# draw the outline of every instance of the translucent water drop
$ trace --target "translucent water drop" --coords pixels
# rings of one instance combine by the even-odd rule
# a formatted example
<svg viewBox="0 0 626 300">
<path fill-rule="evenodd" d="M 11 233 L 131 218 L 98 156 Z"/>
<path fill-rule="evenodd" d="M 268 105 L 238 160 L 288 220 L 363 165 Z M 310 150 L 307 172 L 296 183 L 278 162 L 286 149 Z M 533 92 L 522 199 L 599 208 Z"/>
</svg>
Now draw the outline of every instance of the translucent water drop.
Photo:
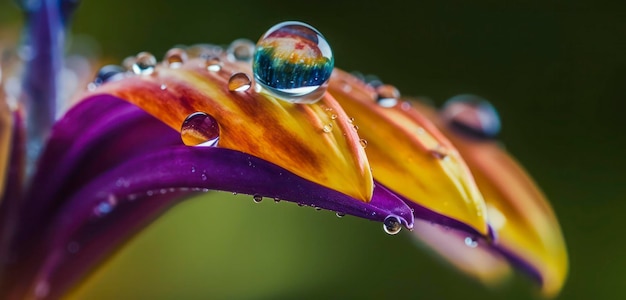
<svg viewBox="0 0 626 300">
<path fill-rule="evenodd" d="M 366 148 L 368 143 L 367 140 L 363 139 L 360 139 L 359 141 L 360 145 L 364 148 Z"/>
<path fill-rule="evenodd" d="M 438 145 L 435 148 L 430 150 L 432 156 L 438 159 L 443 159 L 447 157 L 448 155 L 448 150 L 444 146 Z"/>
<path fill-rule="evenodd" d="M 189 115 L 184 121 L 181 127 L 181 138 L 184 144 L 190 146 L 216 146 L 219 140 L 220 131 L 218 121 L 213 117 L 203 112 L 196 112 Z"/>
<path fill-rule="evenodd" d="M 160 87 L 161 90 L 166 90 L 167 89 L 167 85 L 165 84 L 161 84 Z"/>
<path fill-rule="evenodd" d="M 234 61 L 241 61 L 248 62 L 252 60 L 254 54 L 255 48 L 255 44 L 251 41 L 247 39 L 237 39 L 231 43 L 227 49 L 227 56 L 229 60 Z"/>
<path fill-rule="evenodd" d="M 386 217 L 383 223 L 383 228 L 386 233 L 391 235 L 395 235 L 401 231 L 402 225 L 400 219 L 396 216 L 391 215 L 391 216 Z"/>
<path fill-rule="evenodd" d="M 99 70 L 93 83 L 97 86 L 101 85 L 104 83 L 121 79 L 124 77 L 125 70 L 121 66 L 115 65 L 105 65 Z"/>
<path fill-rule="evenodd" d="M 336 114 L 332 114 L 331 117 L 332 121 L 333 120 L 337 119 L 338 116 Z"/>
<path fill-rule="evenodd" d="M 377 104 L 383 107 L 395 107 L 398 103 L 398 98 L 400 97 L 400 93 L 397 88 L 391 85 L 385 84 L 379 86 L 376 88 L 377 96 L 376 100 Z"/>
<path fill-rule="evenodd" d="M 164 61 L 166 62 L 168 67 L 173 68 L 179 68 L 187 61 L 188 57 L 187 52 L 184 50 L 180 48 L 172 48 L 166 53 Z"/>
<path fill-rule="evenodd" d="M 155 57 L 151 53 L 147 52 L 141 52 L 136 56 L 134 64 L 132 65 L 132 69 L 135 74 L 142 75 L 149 75 L 153 73 L 157 62 Z"/>
<path fill-rule="evenodd" d="M 322 128 L 325 133 L 330 133 L 332 131 L 333 127 L 333 125 L 329 123 L 329 124 L 324 125 L 323 128 Z"/>
<path fill-rule="evenodd" d="M 290 21 L 277 24 L 268 30 L 260 39 L 257 44 L 253 60 L 253 70 L 255 81 L 266 91 L 282 100 L 297 103 L 314 103 L 323 96 L 327 88 L 328 82 L 334 66 L 334 59 L 330 46 L 321 33 L 311 26 L 301 22 Z"/>
<path fill-rule="evenodd" d="M 117 204 L 117 199 L 114 194 L 110 194 L 106 200 L 101 202 L 95 207 L 93 211 L 95 215 L 99 216 L 103 216 L 110 213 L 114 208 Z"/>
<path fill-rule="evenodd" d="M 255 203 L 259 203 L 262 202 L 263 198 L 261 195 L 256 194 L 254 195 L 253 196 L 253 200 Z"/>
<path fill-rule="evenodd" d="M 374 88 L 378 88 L 378 87 L 383 85 L 383 83 L 378 76 L 370 74 L 363 76 L 363 81 L 368 85 Z"/>
<path fill-rule="evenodd" d="M 206 68 L 210 71 L 215 72 L 219 72 L 222 68 L 223 63 L 222 62 L 219 57 L 215 56 L 207 56 L 205 62 Z"/>
<path fill-rule="evenodd" d="M 133 65 L 134 65 L 136 60 L 136 56 L 127 56 L 122 62 L 122 66 L 127 70 L 132 71 L 133 69 Z"/>
<path fill-rule="evenodd" d="M 315 210 L 318 211 L 322 210 L 322 208 L 320 207 L 315 207 Z"/>
<path fill-rule="evenodd" d="M 279 203 L 281 200 L 277 197 L 275 197 L 274 200 L 275 203 Z"/>
<path fill-rule="evenodd" d="M 450 98 L 444 105 L 442 112 L 444 118 L 452 128 L 475 138 L 485 138 L 489 139 L 496 138 L 500 131 L 501 127 L 500 118 L 497 111 L 490 102 L 479 96 L 468 94 L 464 94 Z"/>
<path fill-rule="evenodd" d="M 345 216 L 345 213 L 340 212 L 336 212 L 336 216 L 339 218 L 341 218 Z"/>
<path fill-rule="evenodd" d="M 476 248 L 478 246 L 478 242 L 475 238 L 471 237 L 466 237 L 464 241 L 466 246 L 470 247 L 471 248 Z"/>
<path fill-rule="evenodd" d="M 236 73 L 231 76 L 228 83 L 228 87 L 230 91 L 242 92 L 248 90 L 251 86 L 251 80 L 250 78 L 247 74 L 239 72 L 241 73 Z"/>
</svg>

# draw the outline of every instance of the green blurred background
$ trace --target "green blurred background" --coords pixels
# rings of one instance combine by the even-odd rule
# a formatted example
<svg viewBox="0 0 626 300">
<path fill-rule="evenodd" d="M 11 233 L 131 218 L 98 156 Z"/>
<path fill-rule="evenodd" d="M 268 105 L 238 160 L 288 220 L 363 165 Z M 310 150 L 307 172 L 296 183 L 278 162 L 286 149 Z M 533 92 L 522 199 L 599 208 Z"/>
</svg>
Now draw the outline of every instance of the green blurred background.
<svg viewBox="0 0 626 300">
<path fill-rule="evenodd" d="M 490 99 L 499 110 L 503 121 L 502 141 L 534 177 L 552 203 L 562 225 L 570 255 L 570 275 L 560 299 L 626 299 L 626 239 L 620 235 L 626 227 L 626 183 L 624 150 L 626 122 L 626 2 L 569 1 L 531 4 L 495 1 L 434 1 L 430 3 L 388 0 L 371 3 L 356 1 L 204 1 L 200 0 L 154 1 L 95 0 L 83 1 L 71 30 L 80 38 L 91 37 L 101 55 L 118 60 L 146 49 L 160 58 L 171 45 L 204 42 L 227 44 L 234 39 L 243 37 L 255 40 L 272 25 L 283 20 L 301 20 L 316 26 L 327 38 L 334 50 L 337 67 L 378 75 L 383 81 L 395 84 L 405 95 L 428 96 L 437 104 L 458 93 L 474 93 Z M 531 282 L 519 274 L 505 286 L 492 291 L 458 273 L 415 245 L 407 235 L 387 236 L 379 224 L 350 217 L 340 219 L 330 213 L 267 200 L 255 205 L 250 197 L 212 194 L 178 205 L 118 252 L 107 267 L 97 271 L 77 294 L 79 298 L 124 299 L 318 299 L 322 298 L 525 299 L 536 297 Z M 14 5 L 6 0 L 0 4 L 1 24 L 18 23 L 20 15 Z"/>
</svg>

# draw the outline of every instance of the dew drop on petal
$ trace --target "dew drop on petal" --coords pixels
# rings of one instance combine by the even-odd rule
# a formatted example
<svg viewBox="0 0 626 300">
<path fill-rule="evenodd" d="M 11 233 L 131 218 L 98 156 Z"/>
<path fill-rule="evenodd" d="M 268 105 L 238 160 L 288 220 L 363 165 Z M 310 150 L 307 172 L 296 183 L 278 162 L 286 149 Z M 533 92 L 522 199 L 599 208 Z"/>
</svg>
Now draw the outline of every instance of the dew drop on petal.
<svg viewBox="0 0 626 300">
<path fill-rule="evenodd" d="M 363 81 L 368 85 L 374 88 L 378 88 L 378 87 L 383 85 L 383 83 L 378 76 L 370 74 L 369 75 L 365 75 L 363 78 Z"/>
<path fill-rule="evenodd" d="M 263 198 L 261 195 L 256 194 L 254 195 L 253 196 L 253 200 L 255 203 L 259 203 L 262 202 Z"/>
<path fill-rule="evenodd" d="M 181 138 L 184 144 L 188 146 L 208 146 L 206 147 L 216 146 L 219 140 L 220 131 L 218 121 L 213 117 L 203 112 L 196 112 L 189 115 L 184 121 L 181 127 Z"/>
<path fill-rule="evenodd" d="M 330 133 L 332 131 L 333 127 L 333 125 L 329 123 L 329 124 L 324 125 L 322 128 L 322 130 L 326 133 Z"/>
<path fill-rule="evenodd" d="M 345 216 L 345 213 L 340 212 L 336 212 L 336 216 L 339 218 L 341 218 Z"/>
<path fill-rule="evenodd" d="M 236 73 L 234 74 L 229 78 L 228 87 L 230 91 L 240 92 L 247 91 L 251 86 L 251 80 L 250 78 L 247 74 L 239 72 L 241 73 Z"/>
<path fill-rule="evenodd" d="M 332 121 L 333 120 L 337 119 L 338 116 L 336 114 L 332 114 L 331 117 Z"/>
<path fill-rule="evenodd" d="M 431 155 L 437 159 L 441 159 L 439 160 L 446 158 L 448 155 L 448 150 L 444 146 L 438 145 L 436 147 L 430 150 Z"/>
<path fill-rule="evenodd" d="M 364 148 L 366 148 L 368 143 L 367 140 L 363 139 L 360 139 L 359 141 L 360 145 Z"/>
<path fill-rule="evenodd" d="M 141 52 L 136 56 L 134 64 L 132 65 L 132 69 L 135 74 L 142 75 L 149 75 L 153 73 L 157 62 L 155 57 L 151 53 L 147 52 Z"/>
<path fill-rule="evenodd" d="M 471 248 L 476 248 L 478 246 L 478 242 L 476 238 L 467 236 L 464 240 L 465 244 L 465 245 Z"/>
<path fill-rule="evenodd" d="M 188 57 L 188 56 L 186 51 L 180 48 L 172 48 L 166 53 L 164 61 L 166 62 L 168 67 L 171 68 L 179 68 L 187 61 Z"/>
<path fill-rule="evenodd" d="M 327 88 L 328 82 L 334 66 L 334 59 L 330 46 L 321 33 L 311 26 L 302 22 L 288 21 L 276 25 L 269 29 L 258 41 L 253 59 L 253 70 L 255 81 L 266 91 L 282 100 L 297 103 L 313 103 L 319 100 L 324 94 Z"/>
<path fill-rule="evenodd" d="M 376 101 L 379 106 L 384 107 L 393 107 L 398 104 L 398 100 L 400 96 L 400 93 L 397 88 L 391 85 L 385 84 L 380 86 L 376 87 L 377 97 Z"/>
<path fill-rule="evenodd" d="M 223 63 L 222 62 L 219 57 L 215 56 L 207 56 L 205 62 L 206 69 L 212 72 L 219 72 L 222 68 Z"/>
<path fill-rule="evenodd" d="M 501 128 L 501 121 L 498 113 L 491 103 L 479 96 L 468 94 L 463 94 L 450 98 L 444 105 L 442 111 L 443 117 L 450 126 L 455 129 L 472 137 L 492 139 L 497 137 Z"/>
<path fill-rule="evenodd" d="M 124 77 L 125 70 L 121 66 L 115 65 L 105 65 L 98 71 L 96 77 L 93 82 L 97 87 L 107 82 L 114 81 L 121 79 Z"/>
<path fill-rule="evenodd" d="M 396 216 L 392 215 L 386 217 L 383 223 L 383 228 L 386 233 L 392 235 L 394 235 L 400 232 L 402 227 L 400 219 Z"/>
<path fill-rule="evenodd" d="M 250 62 L 253 57 L 255 49 L 255 44 L 251 41 L 247 39 L 237 39 L 231 43 L 227 49 L 227 56 L 229 60 L 233 61 L 237 61 Z"/>
</svg>

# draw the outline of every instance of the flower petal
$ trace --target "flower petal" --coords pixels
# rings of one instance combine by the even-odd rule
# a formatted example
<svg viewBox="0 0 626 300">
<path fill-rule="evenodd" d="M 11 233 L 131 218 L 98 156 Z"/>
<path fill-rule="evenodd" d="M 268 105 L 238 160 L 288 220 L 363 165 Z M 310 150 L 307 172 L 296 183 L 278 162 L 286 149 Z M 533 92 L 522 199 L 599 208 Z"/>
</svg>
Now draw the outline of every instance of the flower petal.
<svg viewBox="0 0 626 300">
<path fill-rule="evenodd" d="M 35 249 L 16 270 L 21 272 L 14 275 L 22 285 L 15 287 L 14 293 L 20 295 L 45 290 L 49 296 L 58 295 L 72 282 L 82 277 L 84 271 L 104 257 L 109 250 L 165 209 L 180 200 L 180 196 L 191 192 L 188 188 L 225 190 L 282 199 L 336 211 L 382 222 L 389 215 L 397 215 L 405 226 L 411 227 L 413 222 L 411 209 L 401 200 L 384 188 L 376 187 L 371 201 L 367 203 L 300 177 L 272 163 L 235 150 L 212 147 L 188 147 L 179 144 L 174 146 L 167 145 L 155 146 L 147 154 L 130 156 L 93 177 L 61 204 L 42 238 L 37 235 L 29 236 L 36 241 L 28 249 Z M 107 137 L 123 138 L 118 124 L 122 124 L 126 118 L 137 119 L 136 115 L 117 115 L 117 120 L 91 122 L 90 115 L 111 106 L 122 105 L 139 110 L 135 107 L 113 96 L 101 95 L 83 101 L 71 110 L 53 131 L 51 144 L 60 147 L 64 142 L 67 147 L 75 142 L 70 136 L 56 133 L 71 128 L 84 128 L 73 133 L 89 135 L 93 138 L 104 137 L 100 143 L 88 143 L 77 141 L 85 153 L 70 155 L 73 160 L 83 156 L 97 162 L 111 153 L 98 148 L 113 140 Z M 141 122 L 131 124 L 159 138 L 175 132 L 154 118 L 144 113 L 145 118 L 140 118 Z M 91 166 L 87 160 L 86 165 L 72 164 L 89 174 Z M 85 251 L 79 257 L 75 256 L 77 247 Z M 128 131 L 127 135 L 143 131 Z M 155 203 L 150 195 L 157 196 Z M 108 245 L 103 247 L 93 245 Z"/>
<path fill-rule="evenodd" d="M 327 94 L 316 104 L 297 104 L 285 102 L 268 95 L 255 92 L 251 89 L 244 92 L 236 92 L 228 90 L 228 81 L 232 74 L 249 70 L 238 63 L 230 63 L 223 54 L 220 71 L 209 71 L 203 58 L 192 59 L 179 68 L 157 65 L 155 71 L 150 75 L 135 76 L 103 85 L 95 93 L 110 93 L 135 104 L 178 131 L 186 117 L 195 112 L 204 112 L 217 119 L 221 132 L 219 142 L 220 147 L 241 151 L 274 163 L 306 179 L 331 188 L 365 202 L 371 201 L 373 182 L 369 165 L 356 133 L 352 131 L 347 116 L 331 95 Z"/>
<path fill-rule="evenodd" d="M 568 270 L 568 259 L 564 240 L 556 217 L 545 197 L 533 181 L 516 161 L 495 141 L 467 136 L 450 128 L 431 108 L 420 106 L 420 110 L 429 116 L 446 135 L 464 157 L 486 201 L 490 224 L 498 238 L 495 241 L 495 247 L 515 264 L 520 267 L 541 282 L 543 295 L 550 297 L 556 296 L 563 286 Z"/>
<path fill-rule="evenodd" d="M 340 70 L 335 70 L 330 82 L 329 91 L 341 104 L 348 114 L 357 118 L 360 134 L 367 142 L 366 150 L 376 179 L 393 191 L 434 213 L 457 221 L 456 223 L 465 224 L 480 234 L 487 235 L 488 231 L 484 201 L 464 161 L 455 149 L 433 124 L 406 103 L 389 108 L 376 105 L 376 92 L 360 80 Z M 425 216 L 416 215 L 415 217 L 429 219 L 431 215 Z"/>
</svg>

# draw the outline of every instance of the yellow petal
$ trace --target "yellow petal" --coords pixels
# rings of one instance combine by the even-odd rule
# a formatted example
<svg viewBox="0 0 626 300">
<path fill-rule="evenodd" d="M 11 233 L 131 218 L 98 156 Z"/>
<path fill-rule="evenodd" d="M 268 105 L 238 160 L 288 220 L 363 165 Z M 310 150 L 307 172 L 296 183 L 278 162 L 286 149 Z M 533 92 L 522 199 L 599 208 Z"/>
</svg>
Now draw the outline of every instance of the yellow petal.
<svg viewBox="0 0 626 300">
<path fill-rule="evenodd" d="M 465 163 L 456 150 L 432 123 L 406 103 L 389 108 L 380 106 L 375 102 L 376 92 L 358 79 L 340 70 L 335 70 L 330 82 L 329 91 L 339 102 L 349 115 L 355 117 L 354 124 L 358 126 L 360 136 L 367 141 L 366 151 L 376 179 L 395 192 L 416 203 L 435 212 L 464 223 L 483 235 L 487 235 L 488 231 L 484 201 Z"/>
<path fill-rule="evenodd" d="M 255 92 L 253 88 L 240 92 L 228 90 L 228 81 L 232 74 L 245 71 L 251 77 L 249 66 L 239 63 L 230 63 L 223 54 L 221 70 L 209 72 L 205 60 L 200 58 L 191 59 L 178 69 L 159 64 L 151 75 L 138 75 L 105 84 L 93 92 L 112 94 L 133 103 L 178 131 L 186 117 L 194 112 L 203 112 L 211 115 L 218 121 L 220 129 L 219 147 L 242 151 L 278 165 L 304 178 L 366 202 L 372 198 L 373 182 L 368 161 L 359 142 L 359 137 L 352 129 L 347 116 L 334 98 L 328 93 L 316 104 L 297 104 L 286 102 L 265 94 Z"/>
<path fill-rule="evenodd" d="M 522 260 L 538 271 L 542 281 L 542 294 L 547 297 L 554 297 L 559 293 L 565 281 L 568 270 L 568 258 L 564 239 L 556 217 L 545 197 L 520 165 L 494 141 L 479 140 L 466 138 L 450 130 L 431 108 L 420 106 L 419 110 L 425 112 L 434 121 L 461 153 L 470 168 L 485 199 L 490 223 L 498 237 L 494 243 Z"/>
</svg>

